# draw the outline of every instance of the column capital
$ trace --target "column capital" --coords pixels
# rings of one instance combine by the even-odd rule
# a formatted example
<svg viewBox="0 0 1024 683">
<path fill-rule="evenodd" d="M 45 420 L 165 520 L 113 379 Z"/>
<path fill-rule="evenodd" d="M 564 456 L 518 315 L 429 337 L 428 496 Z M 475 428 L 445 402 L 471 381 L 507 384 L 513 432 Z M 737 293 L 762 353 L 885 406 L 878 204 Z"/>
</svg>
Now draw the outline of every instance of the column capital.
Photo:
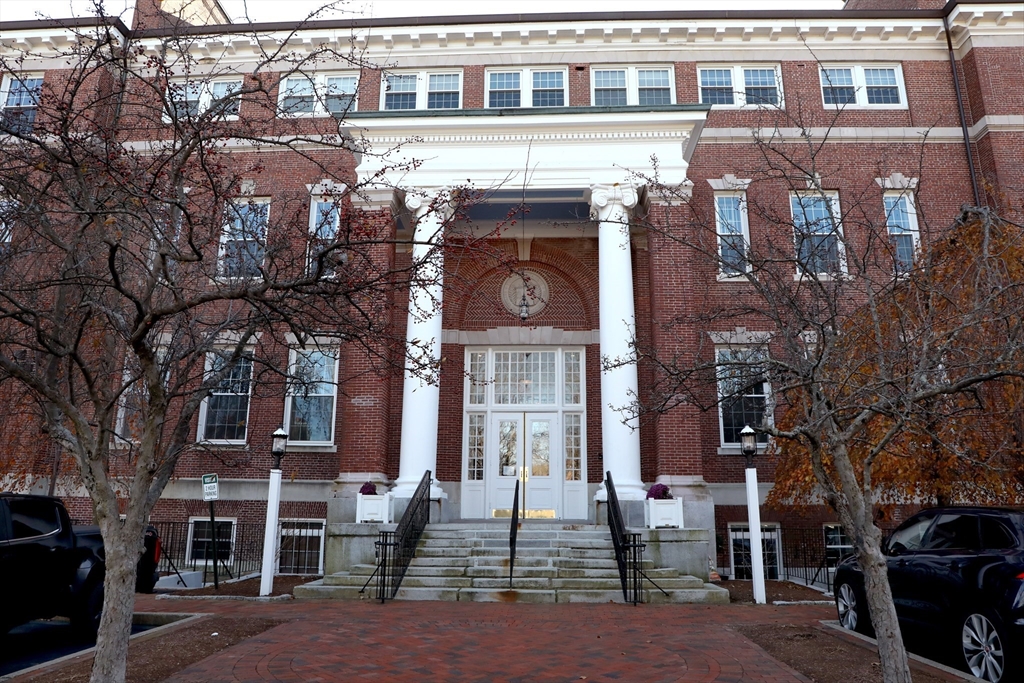
<svg viewBox="0 0 1024 683">
<path fill-rule="evenodd" d="M 591 184 L 591 206 L 597 214 L 599 221 L 619 221 L 624 220 L 629 209 L 636 207 L 640 198 L 639 188 L 631 184 L 615 184 Z"/>
<path fill-rule="evenodd" d="M 435 188 L 412 188 L 405 191 L 403 198 L 404 208 L 418 221 L 432 209 L 438 217 L 440 222 L 447 220 L 453 215 L 455 207 L 450 194 L 450 189 L 445 187 Z"/>
</svg>

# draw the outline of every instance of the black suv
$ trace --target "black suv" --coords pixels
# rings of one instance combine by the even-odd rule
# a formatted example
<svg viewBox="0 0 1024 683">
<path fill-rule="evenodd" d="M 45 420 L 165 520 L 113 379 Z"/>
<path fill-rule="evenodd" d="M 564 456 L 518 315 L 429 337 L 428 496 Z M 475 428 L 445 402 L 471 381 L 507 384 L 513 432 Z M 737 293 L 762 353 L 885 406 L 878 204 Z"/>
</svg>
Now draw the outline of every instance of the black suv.
<svg viewBox="0 0 1024 683">
<path fill-rule="evenodd" d="M 910 518 L 889 536 L 882 549 L 887 558 L 888 577 L 898 618 L 904 634 L 936 637 L 962 655 L 962 663 L 973 675 L 992 683 L 1022 680 L 1024 633 L 1024 512 L 1001 508 L 953 507 L 929 509 Z M 872 634 L 864 588 L 864 577 L 855 558 L 849 557 L 838 566 L 835 578 L 835 596 L 840 623 L 849 629 Z"/>
</svg>

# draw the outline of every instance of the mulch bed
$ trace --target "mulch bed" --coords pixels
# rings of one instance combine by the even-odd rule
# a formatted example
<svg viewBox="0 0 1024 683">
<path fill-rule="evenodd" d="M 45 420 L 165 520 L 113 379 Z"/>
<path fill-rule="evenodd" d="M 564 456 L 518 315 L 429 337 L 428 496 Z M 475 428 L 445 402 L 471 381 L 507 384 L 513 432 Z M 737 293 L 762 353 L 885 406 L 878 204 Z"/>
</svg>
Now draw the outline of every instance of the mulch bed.
<svg viewBox="0 0 1024 683">
<path fill-rule="evenodd" d="M 172 594 L 184 597 L 199 596 L 214 596 L 218 595 L 233 596 L 255 597 L 259 596 L 260 578 L 257 577 L 240 581 L 221 582 L 218 590 L 211 585 L 196 589 L 180 589 L 167 592 Z M 304 584 L 320 578 L 319 576 L 292 576 L 278 576 L 274 578 L 272 596 L 292 594 L 295 586 Z"/>
<path fill-rule="evenodd" d="M 782 624 L 742 626 L 738 631 L 776 658 L 817 683 L 882 683 L 882 674 L 877 652 L 866 646 L 847 641 L 824 627 L 798 626 Z M 911 668 L 914 683 L 944 683 L 960 680 L 948 674 L 938 673 L 912 661 Z"/>
<path fill-rule="evenodd" d="M 158 683 L 190 665 L 280 624 L 281 620 L 223 617 L 218 616 L 205 619 L 192 625 L 149 639 L 131 643 L 129 647 L 126 679 L 127 683 Z M 44 671 L 30 680 L 51 683 L 88 683 L 91 671 L 92 657 L 54 671 Z"/>
<path fill-rule="evenodd" d="M 767 603 L 772 603 L 778 601 L 792 602 L 832 600 L 832 598 L 817 590 L 787 581 L 768 580 L 765 583 Z M 722 581 L 717 584 L 730 591 L 730 602 L 737 603 L 753 603 L 753 581 L 732 581 Z"/>
</svg>

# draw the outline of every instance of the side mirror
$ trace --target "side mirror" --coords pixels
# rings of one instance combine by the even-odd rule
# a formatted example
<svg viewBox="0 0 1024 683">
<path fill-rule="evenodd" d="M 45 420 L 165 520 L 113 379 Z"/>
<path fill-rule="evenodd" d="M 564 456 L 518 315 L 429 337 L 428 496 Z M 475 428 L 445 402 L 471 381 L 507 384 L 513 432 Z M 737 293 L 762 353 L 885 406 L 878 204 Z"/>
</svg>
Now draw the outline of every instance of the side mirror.
<svg viewBox="0 0 1024 683">
<path fill-rule="evenodd" d="M 891 545 L 886 547 L 883 553 L 891 557 L 896 557 L 904 553 L 907 549 L 905 545 L 901 543 L 897 542 Z"/>
</svg>

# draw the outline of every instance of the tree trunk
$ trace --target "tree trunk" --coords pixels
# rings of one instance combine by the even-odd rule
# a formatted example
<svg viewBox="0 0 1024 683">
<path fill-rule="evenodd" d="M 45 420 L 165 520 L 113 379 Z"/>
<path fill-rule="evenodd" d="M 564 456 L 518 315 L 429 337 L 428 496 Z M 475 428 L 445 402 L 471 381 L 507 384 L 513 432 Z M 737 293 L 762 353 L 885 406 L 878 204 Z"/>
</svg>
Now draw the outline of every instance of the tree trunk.
<svg viewBox="0 0 1024 683">
<path fill-rule="evenodd" d="M 102 617 L 100 623 L 90 683 L 125 683 L 127 651 L 133 619 L 136 572 L 141 537 L 139 533 L 139 543 L 126 542 L 131 538 L 126 535 L 127 528 L 117 528 L 108 534 L 104 534 L 106 566 Z M 116 518 L 112 524 L 121 524 Z"/>
<path fill-rule="evenodd" d="M 884 683 L 911 683 L 911 676 L 908 659 L 897 617 L 887 576 L 886 559 L 880 549 L 880 531 L 872 525 L 873 532 L 864 535 L 870 541 L 858 556 L 865 578 L 865 589 L 871 621 L 876 634 L 883 679 Z"/>
</svg>

